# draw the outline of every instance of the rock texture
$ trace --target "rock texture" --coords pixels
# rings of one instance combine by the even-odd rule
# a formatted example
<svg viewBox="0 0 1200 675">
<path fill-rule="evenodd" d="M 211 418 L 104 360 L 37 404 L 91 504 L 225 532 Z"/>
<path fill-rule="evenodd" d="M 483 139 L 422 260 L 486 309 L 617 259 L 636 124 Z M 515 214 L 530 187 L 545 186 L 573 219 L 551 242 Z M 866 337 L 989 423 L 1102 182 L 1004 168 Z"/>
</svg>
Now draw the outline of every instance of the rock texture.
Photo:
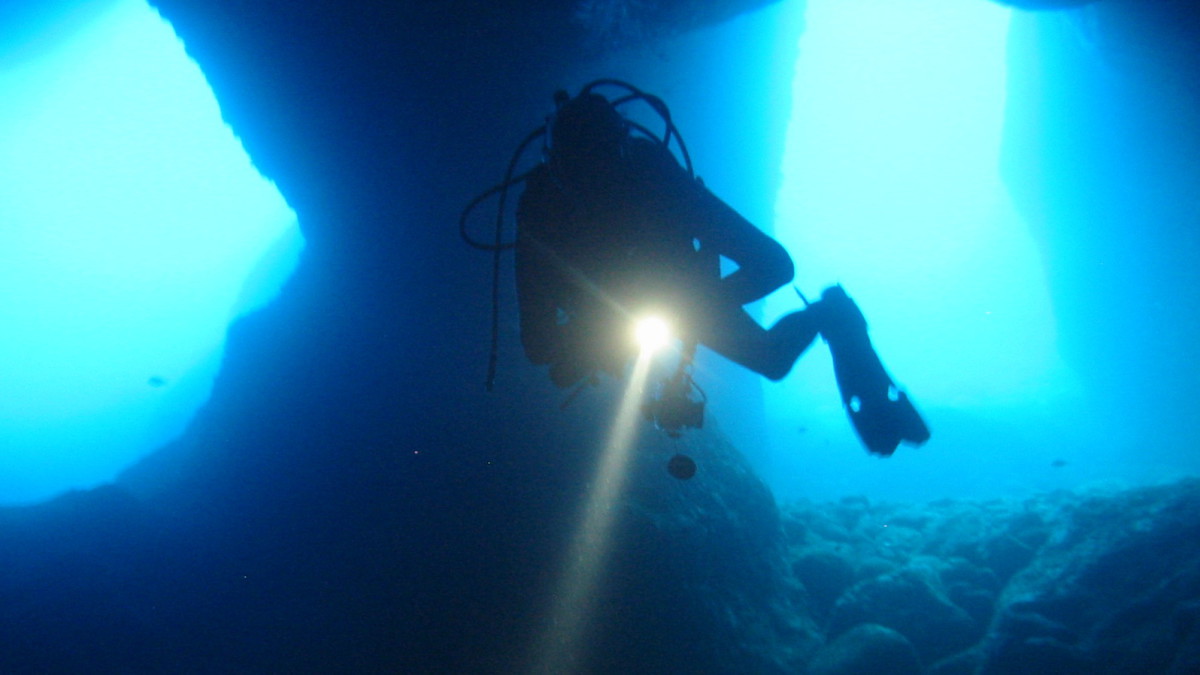
<svg viewBox="0 0 1200 675">
<path fill-rule="evenodd" d="M 862 623 L 840 635 L 820 652 L 808 666 L 806 672 L 810 675 L 917 675 L 922 671 L 916 649 L 904 636 L 893 630 L 876 624 Z"/>
<path fill-rule="evenodd" d="M 1200 604 L 1200 481 L 1190 480 L 1175 484 L 1122 491 L 1096 489 L 1046 494 L 1022 500 L 874 505 L 863 499 L 823 505 L 797 504 L 785 509 L 784 526 L 789 535 L 791 568 L 808 593 L 810 611 L 829 643 L 812 667 L 851 658 L 840 654 L 886 647 L 846 646 L 878 641 L 900 651 L 898 636 L 918 654 L 923 672 L 948 674 L 1192 672 L 1198 667 L 1196 609 Z M 830 606 L 831 587 L 815 571 L 814 559 L 842 580 L 849 569 L 856 582 L 842 587 Z"/>
<path fill-rule="evenodd" d="M 541 626 L 544 595 L 552 588 L 611 419 L 610 392 L 561 413 L 562 396 L 516 352 L 515 326 L 504 324 L 502 391 L 490 396 L 481 387 L 488 347 L 489 261 L 465 249 L 454 232 L 460 210 L 470 198 L 498 180 L 514 146 L 548 111 L 554 89 L 581 86 L 611 49 L 611 31 L 572 2 L 446 2 L 158 0 L 152 3 L 172 24 L 218 96 L 222 113 L 258 166 L 296 210 L 308 247 L 295 275 L 272 306 L 232 326 L 212 398 L 183 437 L 125 473 L 115 486 L 5 513 L 0 521 L 0 670 L 11 672 L 173 672 L 498 672 L 518 670 Z M 769 618 L 773 564 L 769 496 L 739 474 L 721 478 L 708 467 L 714 501 L 690 516 L 721 536 L 692 536 L 684 546 L 633 515 L 623 527 L 632 548 L 621 547 L 596 629 L 596 657 L 613 669 L 668 661 L 677 669 L 717 672 L 743 660 L 775 669 L 774 631 L 804 631 Z M 638 13 L 613 39 L 629 49 L 762 6 L 759 1 L 626 3 Z M 741 641 L 730 631 L 761 624 L 759 639 Z M 694 578 L 707 560 L 725 560 L 725 567 Z M 674 565 L 644 569 L 640 563 L 665 560 Z"/>
<path fill-rule="evenodd" d="M 523 133 L 546 112 L 549 92 L 592 73 L 605 49 L 759 7 L 763 3 L 377 2 L 362 0 L 154 0 L 208 76 L 225 116 L 257 164 L 296 209 L 310 247 L 278 302 L 233 327 L 214 397 L 182 439 L 124 475 L 117 485 L 0 513 L 0 670 L 10 672 L 517 672 L 541 623 L 540 601 L 552 585 L 611 417 L 614 391 L 560 414 L 560 396 L 534 368 L 509 370 L 507 406 L 487 397 L 472 366 L 486 362 L 489 271 L 463 251 L 453 232 L 460 207 L 492 182 Z M 938 673 L 1058 671 L 1194 670 L 1196 658 L 1195 485 L 976 504 L 876 505 L 865 499 L 787 507 L 782 517 L 740 459 L 713 435 L 690 440 L 701 470 L 691 483 L 673 483 L 661 466 L 670 453 L 647 442 L 625 502 L 589 663 L 602 672 L 796 672 L 809 662 L 817 672 L 844 672 L 888 660 Z M 1050 96 L 1077 83 L 1078 62 L 1059 54 L 1027 86 L 1045 94 L 1050 132 L 1015 126 L 1009 144 L 1035 154 L 1010 181 L 1051 234 L 1067 206 L 1036 202 L 1041 187 L 1083 186 L 1070 194 L 1109 195 L 1125 174 L 1086 160 L 1088 148 L 1111 137 L 1077 121 L 1120 110 L 1135 167 L 1155 170 L 1135 185 L 1145 202 L 1166 205 L 1152 217 L 1166 238 L 1189 233 L 1190 136 L 1169 146 L 1140 144 L 1157 109 L 1175 126 L 1194 118 L 1188 105 L 1144 108 L 1103 88 L 1089 104 Z M 1154 21 L 1113 23 L 1186 36 L 1168 11 L 1185 3 L 1160 3 Z M 1066 237 L 1051 244 L 1064 265 L 1079 251 L 1115 260 Z M 1175 310 L 1168 305 L 1138 315 L 1160 329 Z M 1084 215 L 1118 229 L 1104 200 Z M 1175 39 L 1167 53 L 1183 59 L 1191 42 Z M 1181 339 L 1175 329 L 1139 331 L 1168 341 Z M 511 340 L 501 355 L 519 364 Z"/>
<path fill-rule="evenodd" d="M 428 486 L 399 477 L 383 462 L 301 465 L 284 475 L 253 454 L 234 463 L 234 474 L 189 471 L 171 496 L 135 496 L 120 485 L 68 495 L 43 505 L 0 512 L 0 671 L 15 672 L 528 672 L 564 569 L 578 522 L 578 506 L 596 481 L 603 443 L 590 430 L 607 427 L 621 391 L 611 382 L 585 394 L 588 404 L 565 412 L 575 431 L 549 440 L 534 432 L 522 457 L 491 456 L 484 462 L 455 464 L 434 455 L 431 469 L 407 468 Z M 719 432 L 707 429 L 675 442 L 645 424 L 635 438 L 625 489 L 605 512 L 615 519 L 610 538 L 599 554 L 599 574 L 577 660 L 582 672 L 793 672 L 815 652 L 821 642 L 813 621 L 799 610 L 800 595 L 784 570 L 782 527 L 771 494 Z M 697 459 L 697 475 L 680 482 L 665 470 L 669 457 L 682 450 Z M 318 451 L 296 439 L 305 462 Z"/>
</svg>

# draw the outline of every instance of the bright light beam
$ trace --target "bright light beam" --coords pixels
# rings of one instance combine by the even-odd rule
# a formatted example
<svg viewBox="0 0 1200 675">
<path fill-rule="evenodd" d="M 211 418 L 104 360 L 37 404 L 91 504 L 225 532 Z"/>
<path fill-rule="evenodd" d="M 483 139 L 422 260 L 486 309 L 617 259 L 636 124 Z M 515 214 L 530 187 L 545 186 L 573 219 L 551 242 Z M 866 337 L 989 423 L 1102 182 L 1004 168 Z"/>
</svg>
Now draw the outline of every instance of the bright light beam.
<svg viewBox="0 0 1200 675">
<path fill-rule="evenodd" d="M 642 351 L 651 354 L 655 353 L 668 344 L 671 336 L 670 329 L 665 320 L 656 316 L 651 316 L 639 320 L 635 326 L 635 336 L 637 343 Z"/>
<path fill-rule="evenodd" d="M 611 535 L 616 513 L 615 505 L 627 478 L 627 466 L 633 444 L 642 394 L 649 370 L 653 350 L 642 349 L 637 359 L 624 394 L 609 438 L 602 456 L 593 489 L 583 511 L 583 519 L 570 547 L 565 570 L 554 598 L 547 628 L 538 643 L 533 658 L 532 673 L 557 675 L 579 671 L 581 667 L 581 647 L 585 642 L 593 602 L 611 543 Z"/>
</svg>

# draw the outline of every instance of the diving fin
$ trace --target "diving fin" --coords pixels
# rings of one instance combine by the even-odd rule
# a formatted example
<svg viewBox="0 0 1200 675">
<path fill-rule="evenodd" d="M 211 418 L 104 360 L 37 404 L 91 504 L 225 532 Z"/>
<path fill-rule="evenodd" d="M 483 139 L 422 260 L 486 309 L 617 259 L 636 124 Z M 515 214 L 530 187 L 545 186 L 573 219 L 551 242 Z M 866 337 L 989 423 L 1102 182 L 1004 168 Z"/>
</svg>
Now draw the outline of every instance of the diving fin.
<svg viewBox="0 0 1200 675">
<path fill-rule="evenodd" d="M 919 445 L 930 439 L 930 431 L 905 393 L 897 388 L 885 370 L 868 337 L 866 321 L 860 310 L 839 284 L 825 290 L 820 301 L 822 318 L 820 333 L 829 345 L 832 354 L 836 378 L 843 404 L 858 435 L 870 452 L 889 457 L 901 442 Z"/>
</svg>

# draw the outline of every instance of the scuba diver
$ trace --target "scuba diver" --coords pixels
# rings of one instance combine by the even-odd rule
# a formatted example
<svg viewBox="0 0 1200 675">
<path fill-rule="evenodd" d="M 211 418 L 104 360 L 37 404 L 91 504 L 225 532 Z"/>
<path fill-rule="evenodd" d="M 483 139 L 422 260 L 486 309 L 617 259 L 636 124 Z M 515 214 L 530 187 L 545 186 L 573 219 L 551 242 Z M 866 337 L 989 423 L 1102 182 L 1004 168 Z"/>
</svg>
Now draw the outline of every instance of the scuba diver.
<svg viewBox="0 0 1200 675">
<path fill-rule="evenodd" d="M 681 427 L 702 425 L 703 395 L 688 373 L 697 343 L 771 380 L 781 380 L 819 334 L 830 344 L 843 402 L 860 437 L 871 452 L 890 456 L 900 442 L 923 443 L 930 433 L 904 393 L 892 383 L 869 342 L 862 313 L 839 285 L 826 289 L 818 300 L 764 328 L 743 307 L 792 282 L 795 266 L 785 249 L 709 191 L 693 173 L 687 152 L 662 101 L 620 81 L 602 80 L 588 85 L 575 98 L 561 91 L 555 95 L 556 111 L 540 135 L 548 140 L 542 163 L 518 178 L 507 177 L 500 189 L 523 180 L 526 186 L 517 206 L 516 270 L 521 342 L 530 362 L 549 366 L 551 380 L 560 387 L 580 386 L 600 371 L 619 375 L 631 357 L 629 340 L 624 338 L 633 319 L 652 315 L 666 318 L 684 345 L 680 367 L 645 411 L 674 437 Z M 632 100 L 646 101 L 667 125 L 662 138 L 622 115 L 617 106 Z M 593 91 L 601 85 L 618 85 L 630 93 L 612 101 Z M 673 135 L 685 161 L 682 167 L 669 146 Z M 738 266 L 722 277 L 721 257 Z"/>
</svg>

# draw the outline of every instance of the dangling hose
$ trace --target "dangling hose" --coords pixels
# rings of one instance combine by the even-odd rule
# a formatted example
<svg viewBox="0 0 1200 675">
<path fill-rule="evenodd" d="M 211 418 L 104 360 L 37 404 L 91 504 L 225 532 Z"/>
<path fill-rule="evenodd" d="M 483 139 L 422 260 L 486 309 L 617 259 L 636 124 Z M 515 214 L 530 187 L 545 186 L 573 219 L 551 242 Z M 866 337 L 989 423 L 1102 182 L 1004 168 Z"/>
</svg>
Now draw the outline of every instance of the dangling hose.
<svg viewBox="0 0 1200 675">
<path fill-rule="evenodd" d="M 664 121 L 665 129 L 661 139 L 640 124 L 630 121 L 630 125 L 664 146 L 669 147 L 671 138 L 674 137 L 682 155 L 689 177 L 694 178 L 694 171 L 691 158 L 683 139 L 671 117 L 669 109 L 663 100 L 657 96 L 644 92 L 633 85 L 621 80 L 613 79 L 598 79 L 586 85 L 581 91 L 581 95 L 591 93 L 592 89 L 602 86 L 614 86 L 623 88 L 630 93 L 613 100 L 611 104 L 615 107 L 633 100 L 641 100 L 650 106 L 660 117 Z"/>
<path fill-rule="evenodd" d="M 503 243 L 503 223 L 508 191 L 511 186 L 523 182 L 536 168 L 525 172 L 514 178 L 513 173 L 518 162 L 528 145 L 547 131 L 544 124 L 532 132 L 519 144 L 510 161 L 503 181 L 475 198 L 464 209 L 460 217 L 459 228 L 462 239 L 470 246 L 492 252 L 491 327 L 491 335 L 488 368 L 485 387 L 488 392 L 493 390 L 498 361 L 499 333 L 500 258 L 503 251 L 515 248 L 515 242 Z M 495 234 L 493 243 L 486 244 L 473 240 L 467 232 L 466 223 L 468 216 L 480 202 L 498 192 L 500 196 L 495 223 Z"/>
<path fill-rule="evenodd" d="M 515 247 L 515 242 L 505 243 L 501 241 L 503 225 L 504 207 L 506 205 L 507 189 L 526 180 L 536 167 L 513 178 L 516 165 L 528 145 L 546 132 L 546 126 L 542 125 L 529 134 L 519 145 L 511 158 L 503 181 L 480 194 L 469 202 L 460 215 L 459 224 L 460 236 L 466 243 L 474 248 L 487 251 L 508 250 Z M 495 241 L 489 244 L 475 240 L 467 233 L 466 222 L 471 212 L 482 202 L 496 193 L 500 193 L 500 200 L 497 212 Z"/>
</svg>

